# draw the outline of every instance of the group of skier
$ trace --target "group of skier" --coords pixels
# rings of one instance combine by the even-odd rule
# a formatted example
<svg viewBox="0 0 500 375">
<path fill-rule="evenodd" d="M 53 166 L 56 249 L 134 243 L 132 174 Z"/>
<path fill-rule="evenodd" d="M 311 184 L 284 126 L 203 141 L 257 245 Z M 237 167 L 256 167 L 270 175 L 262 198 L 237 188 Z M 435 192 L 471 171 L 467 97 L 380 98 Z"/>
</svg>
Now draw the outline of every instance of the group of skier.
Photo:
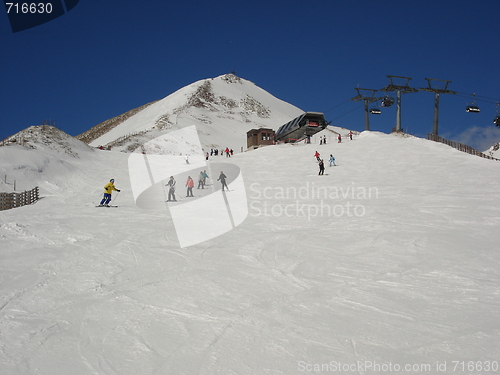
<svg viewBox="0 0 500 375">
<path fill-rule="evenodd" d="M 320 157 L 320 154 L 317 150 L 314 155 L 318 163 L 319 167 L 319 175 L 323 175 L 324 173 L 325 168 L 324 164 L 324 160 Z M 329 162 L 329 166 L 337 166 L 335 162 L 335 157 L 331 154 L 330 153 Z"/>
<path fill-rule="evenodd" d="M 319 145 L 322 145 L 327 144 L 327 139 L 325 134 L 322 138 L 320 135 L 319 140 Z M 341 143 L 342 141 L 342 135 L 339 133 L 337 137 L 338 143 Z M 352 139 L 353 133 L 351 130 L 348 134 L 350 138 L 351 141 Z M 306 141 L 306 143 L 310 143 L 310 137 L 308 137 Z"/>
<path fill-rule="evenodd" d="M 104 195 L 98 207 L 110 207 L 110 203 L 112 196 L 112 192 L 115 191 L 120 192 L 121 190 L 116 188 L 114 184 L 115 180 L 111 179 L 109 183 L 104 186 Z M 175 195 L 176 187 L 176 182 L 173 176 L 170 176 L 169 180 L 165 186 L 169 187 L 168 188 L 168 197 L 167 202 L 176 202 L 177 200 Z M 205 170 L 200 172 L 198 182 L 198 189 L 204 189 L 206 185 L 206 179 L 209 177 Z M 194 197 L 192 190 L 194 186 L 194 181 L 189 175 L 185 185 L 187 188 L 186 197 Z M 227 177 L 222 170 L 217 181 L 221 181 L 222 191 L 226 190 L 229 191 L 229 188 L 226 181 Z"/>
<path fill-rule="evenodd" d="M 168 191 L 168 195 L 167 202 L 176 202 L 177 200 L 175 194 L 176 186 L 176 182 L 173 176 L 170 176 L 169 180 L 165 186 L 167 186 L 169 190 Z M 205 170 L 200 172 L 198 181 L 198 185 L 197 189 L 204 189 L 206 185 L 206 179 L 209 177 Z M 194 197 L 192 190 L 194 186 L 194 180 L 189 175 L 185 184 L 185 187 L 187 187 L 186 197 Z M 229 190 L 226 180 L 227 176 L 221 170 L 219 177 L 216 181 L 220 181 L 222 186 L 222 190 L 224 191 L 224 189 Z"/>
<path fill-rule="evenodd" d="M 120 191 L 114 187 L 114 178 L 105 187 L 104 198 L 99 206 L 104 206 L 109 207 L 109 203 L 111 199 L 111 194 L 113 190 Z M 169 180 L 166 185 L 168 188 L 168 197 L 167 202 L 176 202 L 177 200 L 175 195 L 176 187 L 176 182 L 173 176 L 170 176 Z M 209 177 L 205 170 L 199 172 L 200 173 L 198 177 L 198 185 L 197 189 L 204 189 L 207 184 L 206 181 Z M 185 186 L 187 188 L 186 197 L 194 197 L 194 196 L 192 191 L 195 183 L 191 176 L 188 176 Z M 226 182 L 227 177 L 222 170 L 217 181 L 220 181 L 222 186 L 222 191 L 226 190 L 229 191 L 229 188 Z M 232 149 L 226 148 L 225 150 L 221 148 L 220 154 L 222 155 L 226 154 L 226 158 L 232 156 L 234 152 Z M 219 149 L 211 149 L 210 154 L 208 152 L 204 155 L 207 161 L 210 156 L 215 156 L 219 154 Z M 189 155 L 185 154 L 185 160 L 186 164 L 189 164 Z"/>
<path fill-rule="evenodd" d="M 325 170 L 324 161 L 320 156 L 320 155 L 317 150 L 314 155 L 318 163 L 319 167 L 319 175 L 323 175 Z M 337 166 L 335 162 L 335 158 L 331 153 L 330 155 L 329 162 L 329 166 Z"/>
<path fill-rule="evenodd" d="M 341 143 L 342 141 L 342 137 L 340 133 L 339 133 L 337 137 L 338 141 L 338 143 Z M 353 132 L 351 130 L 348 135 L 349 135 L 350 140 L 354 139 L 352 138 L 353 136 Z"/>
<path fill-rule="evenodd" d="M 200 189 L 200 185 L 203 190 L 206 184 L 206 179 L 209 178 L 209 177 L 206 172 L 206 170 L 202 171 L 201 171 L 198 178 L 198 185 L 197 189 Z"/>
<path fill-rule="evenodd" d="M 325 168 L 324 161 L 320 156 L 320 154 L 317 150 L 314 155 L 318 163 L 319 167 L 319 175 L 323 175 Z M 331 154 L 330 153 L 329 162 L 329 166 L 338 166 L 335 162 L 335 157 Z M 326 144 L 326 136 L 322 136 L 324 137 L 320 137 L 320 145 L 325 144 Z M 338 134 L 338 143 L 342 143 L 342 138 L 341 134 Z M 351 141 L 353 138 L 353 133 L 351 130 L 348 134 Z"/>
<path fill-rule="evenodd" d="M 215 156 L 219 155 L 219 152 L 222 157 L 225 153 L 226 157 L 231 157 L 234 153 L 233 149 L 230 149 L 226 147 L 226 149 L 222 149 L 221 148 L 220 153 L 218 149 L 211 149 L 209 154 L 209 152 L 206 152 L 205 155 L 205 160 L 208 161 L 210 156 Z M 190 164 L 189 160 L 189 156 L 187 153 L 185 156 L 185 160 L 186 164 Z"/>
<path fill-rule="evenodd" d="M 231 157 L 234 153 L 233 149 L 229 149 L 227 146 L 225 149 L 221 149 L 220 151 L 217 149 L 211 149 L 210 152 L 210 156 L 216 156 L 220 154 L 222 157 L 225 153 L 226 157 Z M 208 151 L 206 154 L 207 159 L 208 161 Z"/>
</svg>

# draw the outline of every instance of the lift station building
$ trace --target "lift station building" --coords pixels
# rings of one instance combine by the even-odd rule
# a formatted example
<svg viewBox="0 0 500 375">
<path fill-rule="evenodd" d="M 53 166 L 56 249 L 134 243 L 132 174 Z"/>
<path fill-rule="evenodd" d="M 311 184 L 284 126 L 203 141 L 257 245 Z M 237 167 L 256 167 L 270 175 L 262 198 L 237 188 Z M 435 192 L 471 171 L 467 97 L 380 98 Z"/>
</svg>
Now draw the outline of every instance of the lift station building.
<svg viewBox="0 0 500 375">
<path fill-rule="evenodd" d="M 323 113 L 315 112 L 304 112 L 303 114 L 283 125 L 276 132 L 276 142 L 294 143 L 305 139 L 325 129 L 328 124 Z"/>
</svg>

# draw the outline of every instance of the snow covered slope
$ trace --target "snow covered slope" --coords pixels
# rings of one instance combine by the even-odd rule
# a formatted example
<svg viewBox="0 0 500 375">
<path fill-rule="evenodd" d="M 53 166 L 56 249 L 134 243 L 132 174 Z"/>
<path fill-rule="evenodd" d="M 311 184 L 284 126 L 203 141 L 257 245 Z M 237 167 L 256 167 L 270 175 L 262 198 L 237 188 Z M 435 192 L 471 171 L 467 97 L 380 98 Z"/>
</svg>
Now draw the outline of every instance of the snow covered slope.
<svg viewBox="0 0 500 375">
<path fill-rule="evenodd" d="M 491 156 L 495 158 L 500 159 L 500 143 L 496 143 L 489 149 L 483 152 L 487 155 Z"/>
<path fill-rule="evenodd" d="M 84 143 L 67 134 L 61 130 L 47 125 L 30 127 L 8 138 L 4 147 L 0 147 L 0 169 L 1 173 L 0 192 L 13 192 L 15 184 L 16 191 L 30 190 L 36 186 L 40 186 L 44 194 L 50 194 L 54 191 L 60 191 L 69 185 L 75 183 L 73 174 L 84 170 L 96 159 L 95 150 Z"/>
<path fill-rule="evenodd" d="M 210 193 L 218 173 L 210 167 L 222 161 L 237 164 L 244 176 L 249 212 L 247 219 L 232 231 L 197 245 L 180 249 L 169 210 L 142 210 L 135 206 L 129 182 L 128 153 L 96 151 L 86 160 L 61 153 L 48 161 L 49 167 L 36 172 L 37 179 L 54 180 L 55 189 L 34 205 L 0 212 L 0 374 L 288 374 L 321 373 L 397 374 L 476 373 L 497 373 L 500 348 L 500 275 L 498 186 L 483 182 L 500 180 L 500 163 L 465 154 L 442 144 L 416 138 L 365 132 L 341 143 L 271 146 L 228 158 L 219 156 L 208 161 Z M 113 197 L 119 208 L 95 208 L 105 183 L 113 177 L 121 192 Z M 327 167 L 325 175 L 319 177 L 313 152 L 335 156 L 338 167 Z M 31 169 L 46 153 L 28 149 L 23 164 Z M 185 204 L 184 181 L 179 181 L 178 196 Z M 0 173 L 16 173 L 16 168 L 2 164 Z M 488 366 L 492 371 L 470 371 L 470 366 Z M 72 166 L 58 175 L 56 171 L 60 164 Z M 195 189 L 195 197 L 207 192 Z M 2 157 L 12 149 L 4 146 Z"/>
<path fill-rule="evenodd" d="M 43 151 L 43 153 L 65 153 L 74 157 L 78 157 L 81 152 L 86 153 L 95 151 L 86 144 L 65 133 L 65 132 L 55 127 L 47 125 L 42 125 L 40 126 L 32 126 L 6 139 L 5 142 L 7 146 L 13 146 L 17 145 L 29 149 L 37 149 Z"/>
<path fill-rule="evenodd" d="M 246 149 L 246 132 L 252 128 L 263 127 L 269 127 L 275 129 L 304 112 L 294 106 L 276 98 L 251 82 L 238 77 L 232 74 L 227 74 L 215 78 L 202 80 L 189 85 L 150 105 L 138 112 L 90 143 L 91 146 L 110 145 L 115 150 L 132 151 L 145 142 L 167 132 L 193 125 L 199 126 L 199 134 L 202 145 L 205 149 L 216 148 L 232 148 L 236 150 Z"/>
</svg>

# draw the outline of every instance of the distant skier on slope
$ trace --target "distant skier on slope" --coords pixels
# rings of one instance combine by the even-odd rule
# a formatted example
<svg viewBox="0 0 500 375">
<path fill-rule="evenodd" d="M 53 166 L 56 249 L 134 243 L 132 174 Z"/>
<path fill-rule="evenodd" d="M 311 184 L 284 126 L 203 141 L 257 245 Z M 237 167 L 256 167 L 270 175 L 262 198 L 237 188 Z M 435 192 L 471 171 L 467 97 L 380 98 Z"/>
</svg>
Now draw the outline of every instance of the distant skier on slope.
<svg viewBox="0 0 500 375">
<path fill-rule="evenodd" d="M 323 160 L 322 158 L 319 162 L 319 175 L 323 175 L 324 173 L 324 169 L 325 169 Z"/>
<path fill-rule="evenodd" d="M 202 190 L 203 188 L 204 190 L 204 173 L 205 172 L 201 171 L 198 178 L 198 185 L 197 189 L 200 189 L 200 185 Z"/>
<path fill-rule="evenodd" d="M 109 207 L 109 204 L 111 200 L 112 192 L 113 190 L 119 192 L 121 191 L 114 186 L 114 179 L 111 179 L 109 183 L 104 186 L 104 195 L 99 205 L 101 207 L 106 206 L 104 207 Z"/>
<path fill-rule="evenodd" d="M 335 159 L 331 153 L 330 156 L 330 160 L 329 158 L 330 166 L 331 168 L 332 164 L 334 166 L 336 166 L 335 161 Z"/>
<path fill-rule="evenodd" d="M 221 181 L 222 187 L 222 191 L 224 191 L 224 186 L 229 192 L 228 184 L 227 186 L 226 180 L 227 176 L 221 171 L 220 175 L 217 181 Z"/>
<path fill-rule="evenodd" d="M 175 188 L 176 182 L 173 176 L 170 176 L 170 178 L 167 184 L 165 185 L 169 187 L 168 198 L 167 202 L 171 202 L 172 201 L 176 202 L 177 201 L 175 195 Z"/>
<path fill-rule="evenodd" d="M 186 197 L 194 197 L 192 191 L 192 190 L 194 186 L 194 182 L 190 175 L 186 181 L 187 193 Z"/>
<path fill-rule="evenodd" d="M 314 155 L 318 162 L 320 161 L 320 155 L 317 150 Z"/>
<path fill-rule="evenodd" d="M 203 173 L 203 187 L 207 184 L 206 180 L 207 180 L 208 177 L 209 179 L 208 173 L 207 175 L 206 170 L 204 170 Z"/>
</svg>

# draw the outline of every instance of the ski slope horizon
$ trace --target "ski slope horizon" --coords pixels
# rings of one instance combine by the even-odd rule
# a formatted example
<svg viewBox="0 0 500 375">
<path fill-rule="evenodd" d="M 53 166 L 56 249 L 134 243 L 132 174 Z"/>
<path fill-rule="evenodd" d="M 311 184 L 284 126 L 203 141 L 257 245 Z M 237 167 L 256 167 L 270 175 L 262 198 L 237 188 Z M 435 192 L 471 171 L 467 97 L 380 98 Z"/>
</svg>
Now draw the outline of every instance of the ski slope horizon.
<svg viewBox="0 0 500 375">
<path fill-rule="evenodd" d="M 365 132 L 341 143 L 270 146 L 228 157 L 211 157 L 207 163 L 228 162 L 240 167 L 248 201 L 248 218 L 233 230 L 192 247 L 180 248 L 168 210 L 143 210 L 136 206 L 131 187 L 127 152 L 92 150 L 77 141 L 68 148 L 41 144 L 35 150 L 16 146 L 0 147 L 0 170 L 10 184 L 16 178 L 22 189 L 40 185 L 42 199 L 33 205 L 0 212 L 1 275 L 0 332 L 0 373 L 13 374 L 123 374 L 262 373 L 285 374 L 333 372 L 433 374 L 437 373 L 472 374 L 468 362 L 497 373 L 500 331 L 499 314 L 500 278 L 498 188 L 499 162 L 462 153 L 445 145 L 413 137 Z M 94 208 L 102 196 L 102 186 L 113 177 L 121 192 L 113 198 L 118 208 Z M 325 175 L 319 177 L 314 152 L 319 151 L 327 164 Z M 215 185 L 218 171 L 210 173 L 209 190 Z M 328 155 L 334 154 L 338 167 L 328 167 Z M 183 192 L 184 181 L 179 181 L 179 198 L 186 202 Z"/>
<path fill-rule="evenodd" d="M 285 123 L 303 113 L 304 111 L 275 97 L 252 82 L 230 73 L 216 77 L 199 80 L 176 91 L 159 100 L 130 111 L 135 113 L 129 116 L 127 112 L 103 123 L 117 119 L 119 124 L 87 142 L 93 147 L 112 146 L 114 150 L 132 152 L 140 145 L 162 134 L 194 124 L 198 126 L 199 137 L 205 149 L 233 147 L 236 152 L 246 150 L 245 132 L 253 128 L 267 127 L 276 130 Z M 500 158 L 499 144 L 498 142 L 486 150 L 478 150 L 492 157 Z M 329 125 L 328 130 L 336 134 L 343 132 L 346 128 Z M 101 123 L 76 136 L 79 140 L 84 134 L 92 133 Z M 21 132 L 6 139 L 11 139 L 25 132 Z M 315 108 L 308 108 L 307 111 L 315 111 Z M 327 132 L 328 136 L 333 135 Z"/>
</svg>

